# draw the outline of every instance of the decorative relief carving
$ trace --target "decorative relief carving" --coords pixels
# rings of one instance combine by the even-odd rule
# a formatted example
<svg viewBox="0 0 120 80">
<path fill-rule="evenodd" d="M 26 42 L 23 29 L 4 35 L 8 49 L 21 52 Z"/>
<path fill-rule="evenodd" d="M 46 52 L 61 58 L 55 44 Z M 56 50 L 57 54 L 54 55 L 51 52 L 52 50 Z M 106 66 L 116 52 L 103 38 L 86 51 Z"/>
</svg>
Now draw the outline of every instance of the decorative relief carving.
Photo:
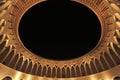
<svg viewBox="0 0 120 80">
<path fill-rule="evenodd" d="M 120 17 L 120 1 L 118 0 L 88 0 L 90 1 L 84 0 L 72 0 L 82 4 L 83 4 L 93 10 L 97 15 L 101 22 L 101 26 L 103 30 L 102 37 L 102 38 L 99 44 L 94 50 L 95 51 L 91 52 L 84 56 L 73 60 L 65 61 L 53 61 L 44 59 L 34 55 L 23 46 L 19 40 L 17 32 L 19 21 L 21 17 L 25 12 L 27 10 L 33 6 L 38 3 L 43 2 L 43 0 L 16 0 L 16 3 L 13 2 L 15 1 L 9 0 L 1 0 L 0 3 L 0 63 L 17 70 L 26 73 L 43 77 L 45 76 L 48 77 L 66 78 L 79 77 L 90 75 L 101 72 L 105 70 L 109 69 L 116 66 L 120 64 Z M 14 24 L 13 21 L 9 21 L 9 19 L 5 17 L 7 16 L 5 15 L 9 15 L 11 20 L 14 20 Z M 9 23 L 7 22 L 10 22 L 10 24 L 7 28 L 6 25 Z M 96 4 L 94 5 L 93 3 L 95 2 Z M 26 5 L 21 5 L 23 3 Z M 13 31 L 12 33 L 10 32 Z M 12 34 L 13 32 L 13 36 Z M 75 63 L 75 67 L 74 65 Z"/>
</svg>

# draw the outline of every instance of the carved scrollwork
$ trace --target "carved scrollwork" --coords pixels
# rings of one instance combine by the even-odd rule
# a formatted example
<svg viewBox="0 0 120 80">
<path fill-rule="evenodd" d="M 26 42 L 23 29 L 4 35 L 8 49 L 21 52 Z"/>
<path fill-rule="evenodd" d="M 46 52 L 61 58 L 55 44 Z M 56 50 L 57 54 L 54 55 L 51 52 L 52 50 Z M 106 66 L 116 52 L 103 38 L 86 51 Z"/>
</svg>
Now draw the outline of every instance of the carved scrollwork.
<svg viewBox="0 0 120 80">
<path fill-rule="evenodd" d="M 105 34 L 103 36 L 103 41 L 102 39 L 99 45 L 94 51 L 94 53 L 90 53 L 80 58 L 74 60 L 66 61 L 56 61 L 46 60 L 38 57 L 32 54 L 28 51 L 19 45 L 21 43 L 15 39 L 17 34 L 15 33 L 14 32 L 15 36 L 4 31 L 5 27 L 8 32 L 10 31 L 6 26 L 8 23 L 8 19 L 6 18 L 6 14 L 8 14 L 12 17 L 9 18 L 14 20 L 14 23 L 11 22 L 11 24 L 9 26 L 13 31 L 17 29 L 18 21 L 23 13 L 34 5 L 38 3 L 43 2 L 43 0 L 16 0 L 15 2 L 11 0 L 0 0 L 0 63 L 1 63 L 9 67 L 22 72 L 42 77 L 46 76 L 47 77 L 65 78 L 80 77 L 81 77 L 94 74 L 97 73 L 107 70 L 120 64 L 120 1 L 118 0 L 73 0 L 75 1 L 83 4 L 89 7 L 93 10 L 97 11 L 99 12 L 96 12 L 102 24 L 107 25 L 105 26 L 101 25 L 104 27 L 108 26 L 107 27 L 105 30 Z M 97 3 L 95 5 L 91 6 L 91 5 L 95 3 Z M 14 29 L 13 30 L 13 25 L 16 28 Z M 12 8 L 10 12 L 9 9 L 9 8 Z M 22 4 L 27 4 L 25 5 L 20 5 Z M 21 13 L 20 11 L 24 10 Z M 15 38 L 11 37 L 14 36 Z M 111 12 L 106 12 L 109 11 Z M 20 13 L 18 14 L 19 11 Z M 17 42 L 19 43 L 14 43 Z M 110 11 L 109 9 L 110 7 Z"/>
</svg>

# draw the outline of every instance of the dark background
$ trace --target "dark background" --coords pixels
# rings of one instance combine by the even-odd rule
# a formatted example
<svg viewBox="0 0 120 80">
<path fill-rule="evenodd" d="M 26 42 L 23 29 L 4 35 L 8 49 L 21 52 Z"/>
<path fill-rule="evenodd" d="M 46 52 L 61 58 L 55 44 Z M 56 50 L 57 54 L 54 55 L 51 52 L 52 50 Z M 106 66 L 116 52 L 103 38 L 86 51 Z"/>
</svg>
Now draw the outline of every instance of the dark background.
<svg viewBox="0 0 120 80">
<path fill-rule="evenodd" d="M 100 23 L 97 17 L 94 13 L 93 11 L 83 5 L 82 4 L 67 0 L 48 0 L 50 1 L 43 2 L 36 5 L 28 10 L 23 16 L 19 25 L 19 34 L 21 39 L 23 43 L 29 50 L 37 55 L 48 59 L 59 60 L 67 60 L 76 58 L 81 56 L 85 54 L 94 48 L 97 44 L 100 38 L 101 34 L 101 28 Z"/>
</svg>

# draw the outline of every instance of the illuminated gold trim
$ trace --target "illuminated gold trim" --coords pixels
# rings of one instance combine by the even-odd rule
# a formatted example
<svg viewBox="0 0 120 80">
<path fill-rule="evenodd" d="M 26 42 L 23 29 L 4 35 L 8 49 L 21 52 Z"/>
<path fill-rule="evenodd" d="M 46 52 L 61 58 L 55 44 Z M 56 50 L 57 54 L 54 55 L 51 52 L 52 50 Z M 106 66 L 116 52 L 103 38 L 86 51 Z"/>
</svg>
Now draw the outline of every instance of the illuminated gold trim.
<svg viewBox="0 0 120 80">
<path fill-rule="evenodd" d="M 49 77 L 56 77 L 56 80 L 60 78 L 66 78 L 81 77 L 98 73 L 107 70 L 120 64 L 120 16 L 120 10 L 119 5 L 120 7 L 120 1 L 118 0 L 72 0 L 74 1 L 82 4 L 90 8 L 98 17 L 101 23 L 102 29 L 102 35 L 101 39 L 96 47 L 91 51 L 85 55 L 79 58 L 73 59 L 74 60 L 60 61 L 50 60 L 39 57 L 35 55 L 24 47 L 24 46 L 20 40 L 18 34 L 18 25 L 20 20 L 22 16 L 27 10 L 33 6 L 38 3 L 44 2 L 44 0 L 3 0 L 1 1 L 0 2 L 0 62 L 1 62 L 0 66 L 1 66 L 5 65 L 18 71 L 20 71 L 24 73 L 30 74 L 30 76 L 35 76 L 44 77 L 48 78 Z M 13 74 L 9 75 L 12 76 Z M 114 73 L 113 76 L 115 75 Z"/>
</svg>

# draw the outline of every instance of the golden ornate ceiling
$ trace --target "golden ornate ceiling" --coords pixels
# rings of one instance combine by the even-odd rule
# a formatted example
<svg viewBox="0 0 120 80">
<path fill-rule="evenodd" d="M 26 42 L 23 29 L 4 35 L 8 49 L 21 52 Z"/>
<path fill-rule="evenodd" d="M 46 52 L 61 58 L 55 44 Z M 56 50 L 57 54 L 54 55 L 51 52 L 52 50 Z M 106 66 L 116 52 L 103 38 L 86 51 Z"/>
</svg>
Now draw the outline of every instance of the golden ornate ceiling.
<svg viewBox="0 0 120 80">
<path fill-rule="evenodd" d="M 86 54 L 81 57 L 69 60 L 65 60 L 59 61 L 46 59 L 41 57 L 37 56 L 26 48 L 22 43 L 19 37 L 18 32 L 19 23 L 22 17 L 26 11 L 36 4 L 44 2 L 46 0 L 0 0 L 0 79 L 3 80 L 115 80 L 119 80 L 120 74 L 120 7 L 120 1 L 118 0 L 71 0 L 73 1 L 84 5 L 89 8 L 96 14 L 100 21 L 102 30 L 101 38 L 97 46 L 92 50 Z"/>
</svg>

